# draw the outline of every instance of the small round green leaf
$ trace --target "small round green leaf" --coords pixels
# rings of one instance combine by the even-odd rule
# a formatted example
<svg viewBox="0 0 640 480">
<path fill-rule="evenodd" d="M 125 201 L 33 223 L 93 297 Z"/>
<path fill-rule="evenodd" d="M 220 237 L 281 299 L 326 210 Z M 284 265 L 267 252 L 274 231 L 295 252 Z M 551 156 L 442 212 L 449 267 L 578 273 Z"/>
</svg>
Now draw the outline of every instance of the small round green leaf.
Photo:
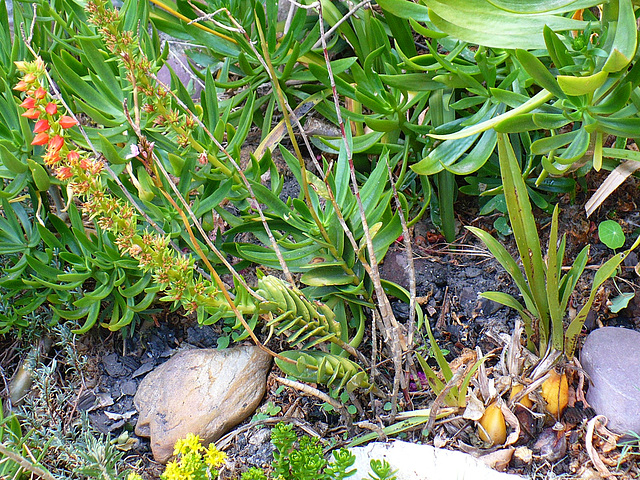
<svg viewBox="0 0 640 480">
<path fill-rule="evenodd" d="M 598 231 L 600 241 L 608 247 L 615 250 L 622 247 L 625 242 L 625 236 L 621 226 L 616 221 L 610 220 L 606 220 L 599 224 Z"/>
<path fill-rule="evenodd" d="M 617 313 L 628 306 L 630 300 L 634 298 L 635 294 L 633 291 L 628 293 L 622 293 L 616 297 L 611 300 L 611 304 L 609 308 L 612 313 Z"/>
</svg>

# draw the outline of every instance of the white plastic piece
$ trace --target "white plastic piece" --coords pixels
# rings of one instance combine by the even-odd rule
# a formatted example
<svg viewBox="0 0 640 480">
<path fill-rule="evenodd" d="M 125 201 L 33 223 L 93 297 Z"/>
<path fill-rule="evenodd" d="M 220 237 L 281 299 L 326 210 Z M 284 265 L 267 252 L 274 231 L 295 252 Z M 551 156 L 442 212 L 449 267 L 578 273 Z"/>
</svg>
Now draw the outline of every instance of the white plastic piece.
<svg viewBox="0 0 640 480">
<path fill-rule="evenodd" d="M 370 480 L 370 459 L 386 460 L 395 471 L 396 480 L 520 480 L 525 477 L 498 472 L 488 467 L 481 461 L 466 453 L 436 448 L 429 445 L 422 445 L 400 441 L 395 441 L 391 443 L 373 442 L 363 447 L 356 447 L 349 450 L 357 457 L 353 468 L 357 468 L 357 473 L 348 480 Z"/>
</svg>

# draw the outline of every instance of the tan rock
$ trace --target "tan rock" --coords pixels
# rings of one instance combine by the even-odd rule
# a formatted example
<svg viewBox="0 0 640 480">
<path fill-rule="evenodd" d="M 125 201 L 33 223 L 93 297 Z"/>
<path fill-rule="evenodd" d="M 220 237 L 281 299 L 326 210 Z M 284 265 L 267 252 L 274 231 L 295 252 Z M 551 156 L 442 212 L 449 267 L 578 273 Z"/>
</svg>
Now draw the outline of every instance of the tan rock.
<svg viewBox="0 0 640 480">
<path fill-rule="evenodd" d="M 205 445 L 217 439 L 246 418 L 256 409 L 265 392 L 267 376 L 272 358 L 257 347 L 249 346 L 222 350 L 210 349 L 199 349 L 182 351 L 147 375 L 140 385 L 134 399 L 134 404 L 140 414 L 135 431 L 137 435 L 150 437 L 154 459 L 165 464 L 172 455 L 175 442 L 189 433 L 199 435 Z"/>
</svg>

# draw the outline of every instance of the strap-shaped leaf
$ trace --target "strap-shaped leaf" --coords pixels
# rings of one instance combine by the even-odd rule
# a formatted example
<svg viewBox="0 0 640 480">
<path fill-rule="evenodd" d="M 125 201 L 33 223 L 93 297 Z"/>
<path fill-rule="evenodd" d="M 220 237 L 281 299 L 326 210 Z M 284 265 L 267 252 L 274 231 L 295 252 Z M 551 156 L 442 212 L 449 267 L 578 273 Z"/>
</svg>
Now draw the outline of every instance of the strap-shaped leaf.
<svg viewBox="0 0 640 480">
<path fill-rule="evenodd" d="M 548 25 L 553 31 L 574 30 L 581 30 L 585 28 L 587 23 L 556 15 L 557 11 L 552 10 L 546 13 L 532 15 L 509 11 L 499 8 L 485 0 L 423 0 L 430 10 L 429 15 L 432 22 L 439 29 L 455 38 L 468 42 L 498 48 L 505 48 L 540 49 L 545 47 L 543 35 L 543 26 Z"/>
<path fill-rule="evenodd" d="M 487 232 L 476 227 L 467 226 L 466 228 L 476 235 L 486 246 L 492 254 L 509 274 L 522 294 L 528 309 L 534 313 L 537 311 L 533 302 L 533 298 L 528 284 L 523 274 L 515 260 L 499 242 Z"/>
<path fill-rule="evenodd" d="M 579 135 L 579 130 L 551 136 L 540 139 L 532 143 L 531 148 L 531 152 L 535 155 L 543 155 L 567 145 L 573 141 Z"/>
<path fill-rule="evenodd" d="M 549 100 L 553 98 L 553 94 L 547 90 L 543 89 L 536 95 L 512 110 L 485 121 L 451 134 L 429 134 L 430 137 L 441 140 L 445 140 L 462 138 L 489 130 L 502 121 L 520 114 L 529 112 L 539 107 Z M 491 89 L 493 94 L 495 89 Z"/>
<path fill-rule="evenodd" d="M 627 138 L 635 138 L 640 130 L 640 118 L 615 118 L 596 116 L 596 127 L 606 133 Z"/>
<path fill-rule="evenodd" d="M 608 77 L 608 72 L 604 71 L 601 71 L 592 75 L 582 77 L 563 75 L 558 75 L 557 80 L 558 84 L 564 93 L 571 96 L 577 96 L 591 94 L 605 83 Z"/>
<path fill-rule="evenodd" d="M 567 47 L 557 34 L 550 29 L 546 24 L 543 31 L 546 48 L 552 61 L 558 69 L 570 65 L 574 65 L 573 57 L 569 53 Z"/>
<path fill-rule="evenodd" d="M 566 149 L 556 159 L 559 163 L 564 165 L 571 164 L 582 158 L 586 153 L 590 143 L 590 135 L 585 128 L 580 128 L 577 132 L 576 136 Z"/>
<path fill-rule="evenodd" d="M 473 173 L 482 167 L 486 162 L 494 151 L 497 143 L 497 135 L 494 130 L 490 130 L 483 133 L 481 137 L 472 150 L 467 153 L 462 159 L 450 165 L 443 165 L 446 170 L 457 175 L 467 175 Z"/>
<path fill-rule="evenodd" d="M 547 255 L 547 267 L 546 286 L 547 300 L 549 307 L 549 311 L 551 322 L 553 347 L 558 350 L 562 350 L 564 329 L 563 324 L 564 311 L 560 309 L 560 305 L 558 296 L 559 292 L 558 255 L 557 247 L 558 237 L 558 217 L 559 207 L 556 205 L 553 212 Z"/>
<path fill-rule="evenodd" d="M 527 280 L 540 322 L 540 336 L 543 348 L 546 344 L 548 329 L 548 307 L 545 282 L 546 268 L 543 261 L 537 227 L 532 211 L 528 196 L 528 191 L 520 170 L 515 154 L 507 136 L 503 134 L 498 134 L 498 140 L 500 167 L 508 211 L 514 235 Z"/>
<path fill-rule="evenodd" d="M 566 311 L 571 294 L 574 290 L 576 285 L 586 266 L 588 260 L 590 245 L 586 245 L 575 258 L 573 263 L 570 269 L 562 278 L 559 288 L 559 293 L 561 301 L 560 305 L 561 311 Z"/>
</svg>

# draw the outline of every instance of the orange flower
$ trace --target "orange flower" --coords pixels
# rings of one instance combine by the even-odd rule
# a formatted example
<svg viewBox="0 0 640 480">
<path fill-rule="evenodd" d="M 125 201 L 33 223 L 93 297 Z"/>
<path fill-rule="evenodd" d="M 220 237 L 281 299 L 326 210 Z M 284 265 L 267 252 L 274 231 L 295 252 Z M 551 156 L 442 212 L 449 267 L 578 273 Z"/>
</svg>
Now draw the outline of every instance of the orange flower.
<svg viewBox="0 0 640 480">
<path fill-rule="evenodd" d="M 19 91 L 25 91 L 29 88 L 29 84 L 27 83 L 23 80 L 20 80 L 13 89 Z"/>
<path fill-rule="evenodd" d="M 59 135 L 55 135 L 51 140 L 49 147 L 52 151 L 58 152 L 62 147 L 64 144 L 64 138 Z"/>
<path fill-rule="evenodd" d="M 37 71 L 38 72 L 42 73 L 45 69 L 45 65 L 43 60 L 41 59 L 43 58 L 38 57 L 33 63 Z"/>
<path fill-rule="evenodd" d="M 33 120 L 38 119 L 40 115 L 40 111 L 36 109 L 32 108 L 30 108 L 25 112 L 20 116 L 22 116 Z"/>
<path fill-rule="evenodd" d="M 78 124 L 77 120 L 69 116 L 65 116 L 60 117 L 59 123 L 60 127 L 64 129 L 67 129 L 72 127 Z"/>
<path fill-rule="evenodd" d="M 27 73 L 23 78 L 23 80 L 27 83 L 32 83 L 36 80 L 36 76 L 32 73 Z"/>
<path fill-rule="evenodd" d="M 42 132 L 37 134 L 31 143 L 31 145 L 44 145 L 48 143 L 49 141 L 49 137 L 47 133 L 46 132 Z"/>
<path fill-rule="evenodd" d="M 55 115 L 57 112 L 57 106 L 55 103 L 51 102 L 50 102 L 46 105 L 45 109 L 46 113 L 47 113 L 50 115 Z"/>
<path fill-rule="evenodd" d="M 55 164 L 59 162 L 60 161 L 59 152 L 48 149 L 46 153 L 43 157 L 43 161 L 44 161 L 46 165 L 50 166 Z"/>
<path fill-rule="evenodd" d="M 79 160 L 79 153 L 75 150 L 71 150 L 67 155 L 67 161 L 72 164 L 73 164 Z"/>
<path fill-rule="evenodd" d="M 39 87 L 34 93 L 34 98 L 39 100 L 45 98 L 46 94 L 46 92 L 43 87 Z"/>
<path fill-rule="evenodd" d="M 33 133 L 40 133 L 49 130 L 50 126 L 48 120 L 44 119 L 42 119 L 37 121 L 34 128 Z"/>
<path fill-rule="evenodd" d="M 19 106 L 27 109 L 33 109 L 35 106 L 35 99 L 32 97 L 27 97 Z"/>
<path fill-rule="evenodd" d="M 60 180 L 65 180 L 70 178 L 74 175 L 73 174 L 70 167 L 66 166 L 65 166 L 58 168 L 56 171 L 56 177 Z"/>
</svg>

